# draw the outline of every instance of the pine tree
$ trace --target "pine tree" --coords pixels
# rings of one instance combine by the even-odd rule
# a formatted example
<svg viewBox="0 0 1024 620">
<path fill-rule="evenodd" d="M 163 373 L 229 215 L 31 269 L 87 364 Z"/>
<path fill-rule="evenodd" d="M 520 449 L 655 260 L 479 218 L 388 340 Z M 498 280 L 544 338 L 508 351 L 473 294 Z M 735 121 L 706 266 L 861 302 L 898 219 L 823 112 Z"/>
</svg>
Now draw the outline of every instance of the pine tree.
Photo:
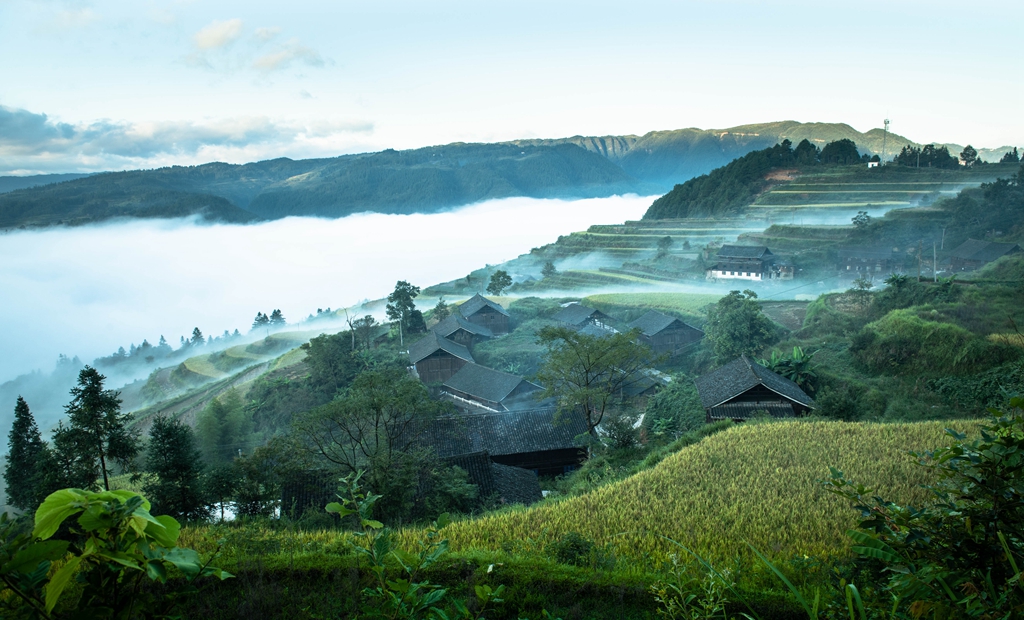
<svg viewBox="0 0 1024 620">
<path fill-rule="evenodd" d="M 72 402 L 65 407 L 69 423 L 67 444 L 61 451 L 72 451 L 63 457 L 88 463 L 94 479 L 102 478 L 104 489 L 109 490 L 109 477 L 112 465 L 116 463 L 124 469 L 132 469 L 139 450 L 137 434 L 127 427 L 132 415 L 121 413 L 119 393 L 103 388 L 105 377 L 93 368 L 87 366 L 79 373 L 78 386 L 71 388 Z"/>
<path fill-rule="evenodd" d="M 205 344 L 205 338 L 201 331 L 198 327 L 195 327 L 192 333 L 190 344 L 193 346 L 200 346 Z"/>
<path fill-rule="evenodd" d="M 238 444 L 245 441 L 251 431 L 251 419 L 245 412 L 244 405 L 237 391 L 230 390 L 221 396 L 212 400 L 197 416 L 197 430 L 199 443 L 206 461 L 211 464 L 230 463 L 237 451 Z"/>
<path fill-rule="evenodd" d="M 40 483 L 40 472 L 38 468 L 41 455 L 46 448 L 28 405 L 20 395 L 16 402 L 13 424 L 9 434 L 7 461 L 4 477 L 8 503 L 22 510 L 28 510 L 34 506 L 38 495 L 37 488 Z"/>
<path fill-rule="evenodd" d="M 271 314 L 268 321 L 271 326 L 284 326 L 286 323 L 285 317 L 283 315 L 280 309 L 274 309 Z"/>
<path fill-rule="evenodd" d="M 151 428 L 146 467 L 147 471 L 155 475 L 156 480 L 146 485 L 144 492 L 151 501 L 155 512 L 168 515 L 181 520 L 194 521 L 207 518 L 210 514 L 201 489 L 201 478 L 203 471 L 203 463 L 191 428 L 177 420 L 161 416 L 155 419 Z"/>
</svg>

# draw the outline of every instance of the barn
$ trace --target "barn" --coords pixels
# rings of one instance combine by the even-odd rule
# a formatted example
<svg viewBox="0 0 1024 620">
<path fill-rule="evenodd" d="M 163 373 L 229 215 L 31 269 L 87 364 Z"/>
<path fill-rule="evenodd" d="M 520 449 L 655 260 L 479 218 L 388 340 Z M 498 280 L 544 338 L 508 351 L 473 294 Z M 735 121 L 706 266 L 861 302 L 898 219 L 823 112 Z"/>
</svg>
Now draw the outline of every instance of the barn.
<svg viewBox="0 0 1024 620">
<path fill-rule="evenodd" d="M 476 294 L 458 307 L 460 313 L 467 321 L 488 328 L 494 336 L 506 334 L 511 330 L 510 315 L 502 306 L 480 295 Z"/>
<path fill-rule="evenodd" d="M 470 348 L 479 342 L 493 338 L 494 334 L 486 327 L 468 320 L 458 313 L 454 313 L 443 320 L 433 327 L 432 331 L 440 336 Z"/>
<path fill-rule="evenodd" d="M 670 355 L 674 355 L 682 351 L 684 347 L 701 339 L 704 335 L 703 331 L 693 327 L 678 319 L 652 310 L 629 324 L 630 329 L 638 328 L 641 332 L 640 339 L 657 353 L 666 353 Z"/>
<path fill-rule="evenodd" d="M 1020 245 L 1013 243 L 999 243 L 969 239 L 953 250 L 950 256 L 950 267 L 953 272 L 973 271 L 1006 255 L 1017 253 L 1021 251 Z"/>
<path fill-rule="evenodd" d="M 418 376 L 423 383 L 440 383 L 448 380 L 467 363 L 475 363 L 470 351 L 465 346 L 444 338 L 433 332 L 412 345 L 409 350 L 410 363 L 414 365 Z"/>
<path fill-rule="evenodd" d="M 791 417 L 804 414 L 815 407 L 814 401 L 794 382 L 767 369 L 744 355 L 721 367 L 696 379 L 695 383 L 709 422 L 729 419 L 738 422 L 767 414 L 772 417 Z"/>
<path fill-rule="evenodd" d="M 526 380 L 522 377 L 492 369 L 473 363 L 468 363 L 442 384 L 441 391 L 452 399 L 456 405 L 469 410 L 497 412 L 508 411 L 518 403 L 527 402 L 533 404 L 532 396 L 543 388 Z"/>
</svg>

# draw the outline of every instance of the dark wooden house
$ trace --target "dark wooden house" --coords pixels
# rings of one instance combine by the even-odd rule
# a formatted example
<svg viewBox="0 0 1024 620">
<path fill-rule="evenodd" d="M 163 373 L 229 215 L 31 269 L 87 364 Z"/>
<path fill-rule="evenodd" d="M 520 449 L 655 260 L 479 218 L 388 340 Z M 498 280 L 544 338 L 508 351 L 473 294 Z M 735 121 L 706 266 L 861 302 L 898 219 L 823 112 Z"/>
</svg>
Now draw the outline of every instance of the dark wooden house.
<svg viewBox="0 0 1024 620">
<path fill-rule="evenodd" d="M 773 417 L 791 417 L 804 414 L 815 407 L 814 402 L 796 383 L 769 370 L 744 356 L 694 380 L 709 422 L 730 419 L 737 422 L 767 414 Z"/>
<path fill-rule="evenodd" d="M 639 328 L 641 333 L 640 339 L 657 353 L 667 353 L 672 356 L 678 353 L 686 346 L 701 339 L 705 335 L 702 331 L 687 324 L 679 319 L 654 311 L 650 311 L 628 325 L 630 329 Z"/>
<path fill-rule="evenodd" d="M 773 269 L 776 258 L 766 246 L 753 246 L 723 245 L 718 251 L 716 256 L 717 262 L 708 271 L 707 275 L 708 279 L 734 279 L 756 281 L 762 281 L 781 277 L 783 272 Z"/>
<path fill-rule="evenodd" d="M 576 303 L 570 303 L 564 307 L 557 313 L 552 318 L 563 326 L 578 330 L 591 327 L 601 330 L 606 334 L 614 333 L 617 331 L 612 325 L 614 321 L 611 317 L 598 310 Z"/>
<path fill-rule="evenodd" d="M 543 498 L 537 474 L 530 470 L 500 464 L 492 461 L 487 450 L 473 453 L 452 456 L 442 459 L 447 464 L 457 466 L 466 471 L 471 482 L 478 487 L 478 495 L 481 500 L 496 497 L 499 503 L 507 505 L 512 504 L 531 504 Z"/>
<path fill-rule="evenodd" d="M 475 362 L 472 355 L 465 346 L 441 337 L 437 334 L 432 332 L 422 339 L 413 344 L 409 349 L 410 363 L 415 366 L 418 377 L 425 383 L 440 383 L 448 380 L 466 364 Z"/>
<path fill-rule="evenodd" d="M 950 267 L 952 272 L 962 272 L 975 270 L 1006 255 L 1017 253 L 1021 251 L 1020 246 L 1014 243 L 999 243 L 969 239 L 953 250 L 950 256 Z"/>
<path fill-rule="evenodd" d="M 454 313 L 440 322 L 432 328 L 433 332 L 441 336 L 470 348 L 479 342 L 493 338 L 494 334 L 486 327 L 468 320 L 458 313 Z"/>
<path fill-rule="evenodd" d="M 510 316 L 502 306 L 478 294 L 459 306 L 458 310 L 463 317 L 469 321 L 487 328 L 494 336 L 506 334 L 511 331 Z"/>
<path fill-rule="evenodd" d="M 580 412 L 565 413 L 556 420 L 556 408 L 549 407 L 511 412 L 461 415 L 438 418 L 428 426 L 422 438 L 426 446 L 433 448 L 441 459 L 469 453 L 487 451 L 492 461 L 501 464 L 533 471 L 541 475 L 559 475 L 573 470 L 587 458 L 586 449 L 579 446 L 576 438 L 588 432 L 586 421 Z"/>
<path fill-rule="evenodd" d="M 854 246 L 838 249 L 839 267 L 841 274 L 857 277 L 888 274 L 898 270 L 902 270 L 902 265 L 898 260 L 891 247 L 871 247 Z"/>
<path fill-rule="evenodd" d="M 472 410 L 487 410 L 493 412 L 509 411 L 517 404 L 525 401 L 535 405 L 532 401 L 532 395 L 543 388 L 519 376 L 491 369 L 474 363 L 465 365 L 442 385 L 442 392 L 452 398 L 457 406 L 461 405 Z"/>
</svg>

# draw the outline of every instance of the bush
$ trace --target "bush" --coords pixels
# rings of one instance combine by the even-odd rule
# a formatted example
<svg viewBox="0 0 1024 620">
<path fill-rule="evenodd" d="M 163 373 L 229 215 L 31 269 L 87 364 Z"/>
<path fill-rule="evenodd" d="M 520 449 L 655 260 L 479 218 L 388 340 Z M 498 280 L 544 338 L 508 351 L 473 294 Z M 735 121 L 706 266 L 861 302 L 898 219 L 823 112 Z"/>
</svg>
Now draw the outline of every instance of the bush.
<svg viewBox="0 0 1024 620">
<path fill-rule="evenodd" d="M 855 421 L 861 417 L 858 394 L 860 390 L 854 388 L 847 383 L 838 387 L 826 387 L 821 390 L 816 399 L 819 414 L 832 419 L 847 421 Z"/>
<path fill-rule="evenodd" d="M 596 547 L 595 543 L 576 532 L 569 532 L 556 541 L 549 544 L 547 550 L 555 560 L 560 563 L 578 566 L 589 566 L 595 557 Z"/>
<path fill-rule="evenodd" d="M 677 437 L 681 434 L 696 430 L 705 424 L 706 414 L 693 381 L 684 374 L 677 374 L 669 384 L 648 400 L 645 411 L 643 426 L 647 433 L 656 436 Z"/>
</svg>

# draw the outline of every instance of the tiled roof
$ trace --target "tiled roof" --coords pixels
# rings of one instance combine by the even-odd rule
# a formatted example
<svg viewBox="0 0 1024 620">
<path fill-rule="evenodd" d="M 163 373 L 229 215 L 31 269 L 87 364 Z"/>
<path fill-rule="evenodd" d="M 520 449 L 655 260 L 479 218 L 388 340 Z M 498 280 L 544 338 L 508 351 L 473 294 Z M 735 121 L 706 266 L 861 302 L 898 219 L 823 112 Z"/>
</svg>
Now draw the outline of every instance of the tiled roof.
<svg viewBox="0 0 1024 620">
<path fill-rule="evenodd" d="M 782 396 L 807 407 L 814 407 L 814 401 L 794 382 L 773 372 L 754 362 L 746 356 L 741 357 L 709 373 L 697 378 L 695 382 L 703 405 L 706 409 L 716 407 L 756 386 L 761 385 Z"/>
<path fill-rule="evenodd" d="M 458 306 L 460 312 L 465 318 L 471 316 L 486 306 L 488 306 L 506 316 L 509 316 L 508 312 L 500 305 L 478 294 L 471 298 L 462 304 Z"/>
<path fill-rule="evenodd" d="M 553 320 L 572 325 L 577 326 L 582 324 L 596 314 L 595 318 L 607 320 L 609 318 L 598 310 L 576 303 L 568 305 L 559 311 L 553 318 Z"/>
<path fill-rule="evenodd" d="M 840 248 L 837 256 L 841 259 L 861 259 L 870 260 L 889 259 L 893 258 L 893 252 L 891 247 L 852 247 Z"/>
<path fill-rule="evenodd" d="M 728 245 L 724 245 L 718 250 L 717 255 L 719 259 L 738 258 L 764 258 L 772 255 L 772 253 L 766 246 L 750 246 Z"/>
<path fill-rule="evenodd" d="M 468 349 L 464 346 L 449 340 L 440 336 L 436 333 L 432 332 L 409 347 L 410 362 L 414 364 L 424 359 L 439 350 L 443 350 L 454 356 L 470 362 L 475 361 Z"/>
<path fill-rule="evenodd" d="M 455 313 L 442 320 L 431 329 L 439 335 L 446 338 L 461 328 L 472 334 L 489 338 L 493 338 L 493 332 L 486 327 L 467 320 L 459 313 Z"/>
<path fill-rule="evenodd" d="M 951 257 L 966 260 L 990 262 L 1020 248 L 1017 244 L 1009 243 L 999 243 L 969 239 L 952 251 Z"/>
<path fill-rule="evenodd" d="M 485 499 L 489 496 L 496 494 L 501 502 L 507 504 L 530 504 L 543 498 L 537 476 L 533 471 L 492 462 L 487 451 L 472 453 L 453 456 L 443 459 L 446 463 L 460 467 L 469 474 L 470 481 L 478 486 L 480 499 Z"/>
<path fill-rule="evenodd" d="M 577 447 L 576 437 L 588 432 L 586 422 L 580 412 L 564 413 L 558 421 L 554 421 L 556 408 L 487 414 L 476 414 L 438 418 L 428 425 L 423 437 L 425 442 L 436 450 L 439 457 L 444 458 L 456 455 L 486 450 L 491 456 L 498 456 L 557 450 Z"/>
<path fill-rule="evenodd" d="M 474 363 L 465 365 L 442 385 L 443 387 L 458 391 L 488 401 L 498 403 L 505 399 L 508 395 L 524 381 L 537 390 L 541 389 L 540 386 L 527 382 L 522 377 L 488 368 Z"/>
<path fill-rule="evenodd" d="M 676 318 L 651 310 L 636 320 L 629 324 L 629 328 L 639 328 L 644 335 L 652 336 L 664 330 L 677 322 L 682 326 L 690 327 L 692 330 L 701 331 L 691 326 Z"/>
<path fill-rule="evenodd" d="M 709 414 L 711 419 L 722 419 L 745 420 L 765 414 L 775 418 L 794 417 L 795 413 L 790 403 L 765 403 L 743 402 L 732 402 L 712 407 Z"/>
</svg>

